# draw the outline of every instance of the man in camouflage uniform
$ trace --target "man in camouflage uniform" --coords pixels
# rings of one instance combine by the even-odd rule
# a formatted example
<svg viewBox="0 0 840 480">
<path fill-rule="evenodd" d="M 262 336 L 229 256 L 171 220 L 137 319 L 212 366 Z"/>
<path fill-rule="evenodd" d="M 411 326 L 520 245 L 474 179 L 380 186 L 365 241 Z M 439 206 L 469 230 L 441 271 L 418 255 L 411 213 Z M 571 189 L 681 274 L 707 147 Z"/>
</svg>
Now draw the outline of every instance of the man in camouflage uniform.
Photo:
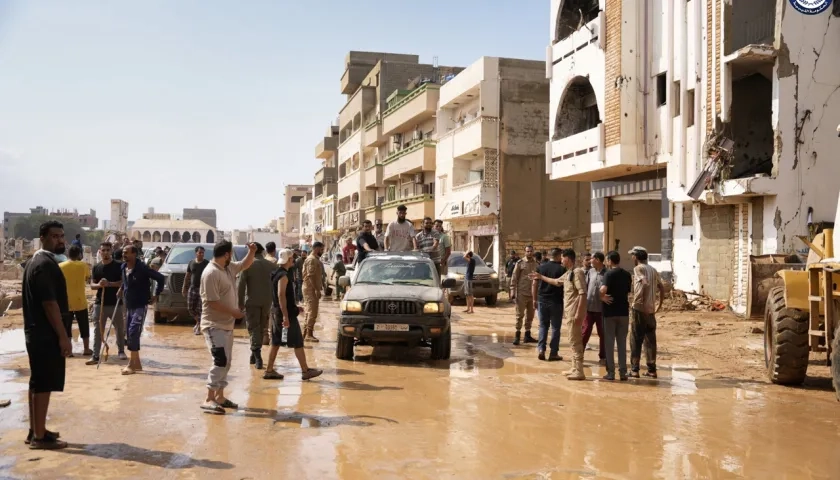
<svg viewBox="0 0 840 480">
<path fill-rule="evenodd" d="M 569 380 L 585 380 L 583 365 L 584 347 L 582 339 L 582 325 L 586 314 L 587 302 L 587 291 L 584 268 L 575 267 L 576 255 L 573 249 L 565 249 L 562 254 L 563 265 L 570 273 L 563 275 L 564 303 L 564 317 L 567 323 L 569 335 L 569 342 L 572 352 L 572 369 L 566 373 Z"/>
<path fill-rule="evenodd" d="M 318 308 L 323 289 L 323 270 L 320 258 L 323 252 L 324 246 L 322 242 L 315 242 L 312 246 L 311 252 L 303 263 L 302 281 L 303 285 L 303 297 L 305 308 L 305 315 L 306 323 L 304 331 L 304 341 L 316 342 L 320 341 L 314 335 L 314 328 L 318 315 Z"/>
<path fill-rule="evenodd" d="M 531 286 L 533 281 L 528 276 L 536 271 L 539 264 L 534 257 L 534 250 L 532 246 L 525 247 L 525 257 L 516 262 L 511 276 L 510 287 L 510 293 L 511 297 L 516 303 L 516 331 L 513 345 L 519 345 L 521 338 L 521 332 L 523 321 L 523 316 L 525 319 L 525 343 L 536 343 L 537 341 L 531 334 L 531 328 L 533 321 L 535 312 Z"/>
</svg>

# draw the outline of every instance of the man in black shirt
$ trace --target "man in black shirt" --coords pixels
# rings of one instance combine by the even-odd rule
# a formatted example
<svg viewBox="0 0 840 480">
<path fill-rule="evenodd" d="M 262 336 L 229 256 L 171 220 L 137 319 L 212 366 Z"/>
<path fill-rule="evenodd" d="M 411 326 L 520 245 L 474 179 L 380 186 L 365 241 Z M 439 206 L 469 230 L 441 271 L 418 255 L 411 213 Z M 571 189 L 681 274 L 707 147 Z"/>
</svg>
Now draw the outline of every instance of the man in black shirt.
<svg viewBox="0 0 840 480">
<path fill-rule="evenodd" d="M 628 296 L 631 290 L 632 280 L 630 273 L 620 267 L 620 254 L 616 251 L 610 251 L 607 255 L 607 265 L 609 269 L 604 275 L 603 284 L 600 288 L 600 295 L 603 302 L 603 316 L 605 339 L 606 371 L 605 380 L 615 380 L 615 365 L 613 352 L 616 345 L 618 349 L 619 373 L 621 381 L 627 381 L 627 338 L 629 326 L 629 307 Z"/>
<path fill-rule="evenodd" d="M 308 380 L 321 375 L 324 371 L 308 367 L 304 346 L 304 339 L 298 317 L 304 311 L 297 305 L 293 282 L 290 280 L 289 269 L 293 268 L 294 260 L 293 251 L 285 249 L 280 252 L 278 262 L 279 267 L 273 274 L 271 278 L 273 286 L 272 290 L 273 306 L 276 310 L 271 328 L 271 348 L 263 379 L 284 379 L 283 375 L 275 370 L 275 362 L 282 340 L 283 327 L 287 329 L 286 347 L 293 348 L 301 369 L 303 380 Z"/>
<path fill-rule="evenodd" d="M 46 430 L 46 419 L 52 391 L 63 391 L 65 380 L 65 358 L 72 354 L 71 343 L 64 326 L 63 318 L 69 318 L 69 309 L 65 278 L 54 257 L 65 252 L 65 238 L 63 225 L 55 220 L 40 225 L 39 234 L 42 247 L 26 265 L 22 287 L 22 294 L 25 340 L 30 365 L 29 402 L 30 429 L 26 441 L 32 449 L 58 449 L 67 447 L 67 443 L 58 439 L 60 434 Z"/>
<path fill-rule="evenodd" d="M 201 335 L 200 326 L 202 307 L 202 303 L 200 295 L 200 285 L 202 273 L 209 263 L 205 256 L 205 248 L 198 245 L 195 249 L 195 259 L 190 261 L 188 265 L 186 274 L 182 288 L 182 294 L 187 299 L 188 311 L 195 321 L 194 332 L 195 335 Z"/>
<path fill-rule="evenodd" d="M 116 340 L 118 348 L 118 356 L 120 360 L 126 360 L 127 358 L 124 352 L 125 340 L 125 324 L 122 307 L 115 311 L 117 300 L 117 293 L 122 283 L 122 278 L 120 264 L 112 259 L 112 244 L 108 242 L 102 242 L 99 249 L 101 262 L 94 266 L 91 282 L 91 286 L 96 292 L 92 318 L 94 323 L 94 330 L 93 355 L 86 365 L 98 365 L 101 345 L 106 326 L 107 317 L 111 315 L 112 324 L 116 330 Z"/>
<path fill-rule="evenodd" d="M 553 248 L 548 256 L 550 260 L 537 267 L 537 272 L 530 275 L 533 280 L 541 280 L 532 284 L 532 298 L 534 298 L 534 306 L 537 311 L 540 325 L 537 348 L 539 360 L 546 360 L 545 354 L 549 325 L 551 329 L 551 338 L 548 344 L 550 354 L 547 361 L 559 361 L 563 358 L 558 354 L 563 313 L 563 287 L 553 285 L 541 278 L 560 279 L 566 271 L 561 262 L 561 252 L 560 248 Z"/>
<path fill-rule="evenodd" d="M 356 265 L 360 264 L 367 256 L 369 252 L 374 252 L 380 249 L 378 243 L 372 232 L 373 226 L 371 220 L 365 220 L 363 224 L 363 230 L 357 238 L 356 243 Z"/>
</svg>

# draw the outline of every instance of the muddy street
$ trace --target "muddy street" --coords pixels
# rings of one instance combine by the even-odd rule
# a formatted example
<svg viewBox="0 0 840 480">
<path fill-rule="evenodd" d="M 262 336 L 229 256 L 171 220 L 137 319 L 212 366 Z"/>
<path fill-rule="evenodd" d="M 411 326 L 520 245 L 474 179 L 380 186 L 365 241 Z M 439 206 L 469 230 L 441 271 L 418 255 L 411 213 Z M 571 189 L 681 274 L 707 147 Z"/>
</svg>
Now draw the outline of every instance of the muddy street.
<svg viewBox="0 0 840 480">
<path fill-rule="evenodd" d="M 25 392 L 29 376 L 21 329 L 7 328 L 0 335 L 0 398 L 12 399 L 12 405 L 0 411 L 0 478 L 310 478 L 314 479 L 413 478 L 836 478 L 840 468 L 840 409 L 819 366 L 813 366 L 805 388 L 795 389 L 772 386 L 763 379 L 761 335 L 749 333 L 750 324 L 722 314 L 661 314 L 659 380 L 603 381 L 596 350 L 586 351 L 587 382 L 569 382 L 561 374 L 570 364 L 538 362 L 532 346 L 510 346 L 514 311 L 506 301 L 493 310 L 480 305 L 470 319 L 456 314 L 452 360 L 431 361 L 427 350 L 396 347 L 358 347 L 355 361 L 335 360 L 335 302 L 323 302 L 321 342 L 306 350 L 314 364 L 326 371 L 320 379 L 302 383 L 291 352 L 282 348 L 277 367 L 287 379 L 269 382 L 248 365 L 247 331 L 237 328 L 229 396 L 241 407 L 221 417 L 200 412 L 209 359 L 203 340 L 186 325 L 146 325 L 143 343 L 144 372 L 123 377 L 115 355 L 97 371 L 79 355 L 68 360 L 67 389 L 53 396 L 48 426 L 71 444 L 63 451 L 29 451 L 23 443 L 27 426 Z M 564 334 L 561 354 L 569 353 Z"/>
</svg>

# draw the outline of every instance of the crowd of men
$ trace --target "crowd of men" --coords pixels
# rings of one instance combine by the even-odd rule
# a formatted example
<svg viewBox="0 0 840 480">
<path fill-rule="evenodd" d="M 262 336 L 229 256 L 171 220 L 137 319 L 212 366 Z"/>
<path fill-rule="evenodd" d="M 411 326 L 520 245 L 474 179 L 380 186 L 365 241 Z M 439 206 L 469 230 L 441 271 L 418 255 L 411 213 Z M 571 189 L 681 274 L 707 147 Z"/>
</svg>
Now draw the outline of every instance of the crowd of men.
<svg viewBox="0 0 840 480">
<path fill-rule="evenodd" d="M 647 369 L 643 376 L 657 379 L 656 362 L 656 323 L 655 312 L 661 307 L 664 296 L 664 287 L 658 272 L 648 264 L 648 254 L 645 248 L 638 246 L 628 252 L 634 264 L 633 274 L 620 267 L 621 257 L 617 251 L 588 253 L 583 255 L 583 267 L 577 267 L 577 253 L 572 249 L 552 249 L 544 258 L 531 246 L 527 246 L 524 258 L 518 258 L 514 251 L 506 265 L 510 280 L 510 296 L 516 307 L 516 320 L 513 344 L 536 343 L 538 360 L 560 361 L 559 349 L 561 325 L 564 319 L 568 330 L 568 339 L 572 353 L 572 368 L 565 373 L 570 380 L 584 380 L 583 354 L 593 330 L 597 330 L 599 339 L 599 362 L 606 367 L 605 380 L 615 380 L 615 349 L 618 353 L 619 380 L 626 381 L 628 376 L 639 378 L 642 352 L 644 351 Z M 535 314 L 539 320 L 538 338 L 534 338 L 530 332 Z M 630 371 L 627 365 L 627 342 L 628 332 L 630 336 Z M 657 292 L 660 296 L 658 308 L 656 304 Z M 522 335 L 523 324 L 525 329 L 524 339 Z"/>
</svg>

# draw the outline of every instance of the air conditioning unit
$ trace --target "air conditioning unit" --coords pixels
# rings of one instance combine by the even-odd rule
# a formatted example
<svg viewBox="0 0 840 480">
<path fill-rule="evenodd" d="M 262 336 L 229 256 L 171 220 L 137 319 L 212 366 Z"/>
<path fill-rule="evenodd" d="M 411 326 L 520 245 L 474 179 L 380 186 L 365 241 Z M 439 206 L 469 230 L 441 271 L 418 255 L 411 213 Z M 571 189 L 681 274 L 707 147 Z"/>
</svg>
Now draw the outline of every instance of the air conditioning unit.
<svg viewBox="0 0 840 480">
<path fill-rule="evenodd" d="M 421 141 L 423 138 L 423 132 L 419 129 L 414 131 L 413 138 L 414 141 Z"/>
<path fill-rule="evenodd" d="M 394 147 L 396 147 L 396 149 L 400 149 L 402 145 L 402 134 L 394 134 L 392 138 L 392 142 Z"/>
<path fill-rule="evenodd" d="M 424 182 L 424 173 L 420 172 L 421 173 L 416 173 L 414 176 L 414 182 L 412 183 L 421 184 Z"/>
</svg>

